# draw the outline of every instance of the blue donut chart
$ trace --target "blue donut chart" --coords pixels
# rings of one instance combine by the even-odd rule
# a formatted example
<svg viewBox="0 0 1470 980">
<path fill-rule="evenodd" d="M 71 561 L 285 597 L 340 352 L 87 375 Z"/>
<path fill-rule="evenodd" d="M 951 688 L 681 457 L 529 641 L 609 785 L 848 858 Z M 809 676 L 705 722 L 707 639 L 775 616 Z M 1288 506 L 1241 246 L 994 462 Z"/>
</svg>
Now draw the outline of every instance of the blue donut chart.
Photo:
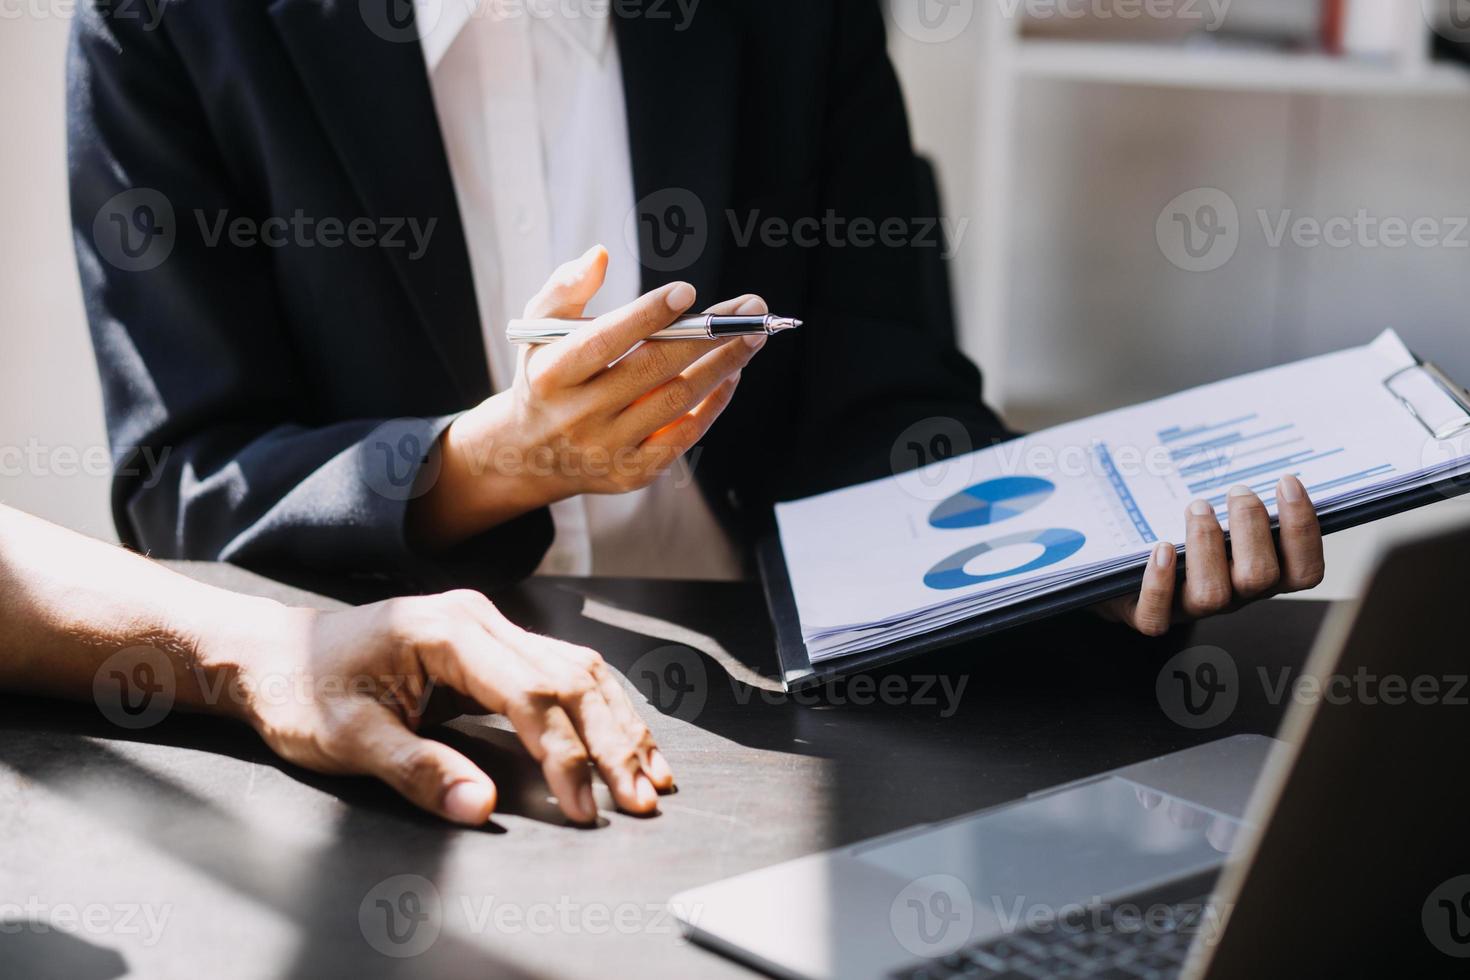
<svg viewBox="0 0 1470 980">
<path fill-rule="evenodd" d="M 936 506 L 929 516 L 929 524 L 939 530 L 955 530 L 993 525 L 1020 515 L 1045 502 L 1056 490 L 1055 485 L 1048 480 L 1032 477 L 1003 477 L 974 485 L 948 498 Z"/>
<path fill-rule="evenodd" d="M 1086 544 L 1086 537 L 1077 530 L 1054 528 L 1045 530 L 1022 532 L 978 544 L 965 549 L 936 564 L 924 577 L 925 586 L 937 590 L 955 590 L 1024 574 L 1058 563 L 1077 553 Z M 1034 560 L 1007 570 L 983 575 L 976 575 L 966 572 L 965 567 L 972 560 L 984 554 L 1006 548 L 1036 543 L 1044 548 L 1043 553 Z"/>
</svg>

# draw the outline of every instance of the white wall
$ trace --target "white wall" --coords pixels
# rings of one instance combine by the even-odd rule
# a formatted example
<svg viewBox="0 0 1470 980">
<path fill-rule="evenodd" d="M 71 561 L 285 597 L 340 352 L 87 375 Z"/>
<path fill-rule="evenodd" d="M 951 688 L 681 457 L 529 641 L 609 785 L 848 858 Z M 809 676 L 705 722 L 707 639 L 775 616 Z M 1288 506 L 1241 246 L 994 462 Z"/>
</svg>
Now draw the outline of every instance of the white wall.
<svg viewBox="0 0 1470 980">
<path fill-rule="evenodd" d="M 70 238 L 66 185 L 63 60 L 69 21 L 37 4 L 8 8 L 0 22 L 0 501 L 100 537 L 115 538 L 107 502 L 106 447 L 99 389 L 82 310 Z M 38 11 L 43 16 L 14 16 L 19 9 Z"/>
<path fill-rule="evenodd" d="M 1088 410 L 1366 341 L 1389 325 L 1399 329 L 1411 346 L 1461 377 L 1470 377 L 1466 312 L 1470 307 L 1470 231 L 1445 218 L 1470 219 L 1470 100 L 1331 98 L 1311 95 L 1209 94 L 1052 84 L 1027 85 L 1022 102 L 1018 207 L 1014 237 L 1011 384 L 1023 405 Z M 1241 246 L 1225 267 L 1209 273 L 1184 272 L 1167 261 L 1155 239 L 1155 220 L 1176 194 L 1204 186 L 1225 189 L 1240 210 Z M 1348 248 L 1273 246 L 1261 218 L 1275 230 L 1284 217 L 1354 218 L 1364 209 L 1370 218 L 1434 219 L 1460 247 L 1374 247 L 1378 232 Z"/>
</svg>

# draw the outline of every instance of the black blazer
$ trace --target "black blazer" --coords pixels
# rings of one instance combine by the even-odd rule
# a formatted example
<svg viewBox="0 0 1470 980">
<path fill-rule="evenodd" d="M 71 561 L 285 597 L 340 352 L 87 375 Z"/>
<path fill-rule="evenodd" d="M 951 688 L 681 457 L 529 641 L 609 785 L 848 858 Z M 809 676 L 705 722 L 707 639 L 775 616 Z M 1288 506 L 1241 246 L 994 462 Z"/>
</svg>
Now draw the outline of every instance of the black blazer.
<svg viewBox="0 0 1470 980">
<path fill-rule="evenodd" d="M 244 0 L 163 4 L 155 23 L 136 5 L 87 0 L 76 21 L 69 61 L 69 156 L 75 241 L 115 457 L 113 508 L 123 542 L 164 557 L 226 560 L 250 566 L 407 573 L 438 586 L 462 577 L 514 579 L 535 568 L 551 539 L 549 515 L 537 512 L 441 556 L 419 555 L 405 536 L 406 499 L 433 477 L 432 444 L 454 416 L 492 394 L 463 229 L 407 0 Z M 695 476 L 720 514 L 762 515 L 772 502 L 830 489 L 918 462 L 927 434 L 908 447 L 894 442 L 915 421 L 949 418 L 979 447 L 1006 433 L 982 403 L 978 371 L 915 315 L 926 217 L 917 210 L 910 136 L 877 2 L 861 0 L 704 0 L 686 23 L 673 4 L 644 3 L 614 22 L 623 67 L 646 288 L 680 277 L 694 283 L 703 302 L 755 291 L 808 326 L 774 340 L 746 371 L 736 400 L 698 449 Z M 753 220 L 805 218 L 826 222 L 900 219 L 919 247 L 840 232 L 810 248 L 745 234 Z M 379 233 L 406 219 L 436 223 L 421 256 L 406 232 L 369 248 L 293 239 L 280 220 L 373 219 Z M 274 248 L 214 236 L 221 218 L 277 219 Z M 671 229 L 695 227 L 682 252 Z"/>
</svg>

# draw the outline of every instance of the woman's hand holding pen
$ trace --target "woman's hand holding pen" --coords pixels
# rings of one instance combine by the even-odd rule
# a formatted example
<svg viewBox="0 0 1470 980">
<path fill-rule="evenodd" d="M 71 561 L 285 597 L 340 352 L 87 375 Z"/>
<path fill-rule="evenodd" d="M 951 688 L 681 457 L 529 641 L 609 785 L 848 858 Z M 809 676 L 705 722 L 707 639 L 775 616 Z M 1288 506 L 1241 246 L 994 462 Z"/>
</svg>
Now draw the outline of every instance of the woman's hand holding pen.
<svg viewBox="0 0 1470 980">
<path fill-rule="evenodd" d="M 556 501 L 585 493 L 614 494 L 636 490 L 651 484 L 702 438 L 732 399 L 742 370 L 765 343 L 763 336 L 639 344 L 690 310 L 696 299 L 694 287 L 678 281 L 651 292 L 556 343 L 523 349 L 514 385 L 464 414 L 449 427 L 442 441 L 443 465 L 435 485 L 416 503 L 413 518 L 418 538 L 430 546 L 448 546 Z M 609 253 L 599 246 L 558 269 L 525 309 L 527 318 L 579 318 L 604 281 Z M 769 311 L 761 298 L 747 295 L 712 308 L 718 314 L 759 315 Z"/>
</svg>

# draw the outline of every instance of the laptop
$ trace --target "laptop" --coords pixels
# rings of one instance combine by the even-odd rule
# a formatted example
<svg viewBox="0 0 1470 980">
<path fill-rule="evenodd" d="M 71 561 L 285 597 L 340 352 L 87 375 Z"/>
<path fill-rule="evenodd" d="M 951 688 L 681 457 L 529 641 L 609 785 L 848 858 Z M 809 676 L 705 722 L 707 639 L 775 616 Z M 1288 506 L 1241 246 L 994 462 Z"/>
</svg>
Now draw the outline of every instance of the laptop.
<svg viewBox="0 0 1470 980">
<path fill-rule="evenodd" d="M 1277 737 L 1236 736 L 1051 789 L 1016 802 L 764 869 L 676 895 L 669 905 L 691 940 L 781 977 L 1019 980 L 1050 977 L 1197 978 L 1344 976 L 1470 976 L 1470 609 L 1464 605 L 1470 569 L 1470 527 L 1397 544 L 1384 554 L 1361 601 L 1334 607 L 1289 695 L 1293 701 Z"/>
</svg>

